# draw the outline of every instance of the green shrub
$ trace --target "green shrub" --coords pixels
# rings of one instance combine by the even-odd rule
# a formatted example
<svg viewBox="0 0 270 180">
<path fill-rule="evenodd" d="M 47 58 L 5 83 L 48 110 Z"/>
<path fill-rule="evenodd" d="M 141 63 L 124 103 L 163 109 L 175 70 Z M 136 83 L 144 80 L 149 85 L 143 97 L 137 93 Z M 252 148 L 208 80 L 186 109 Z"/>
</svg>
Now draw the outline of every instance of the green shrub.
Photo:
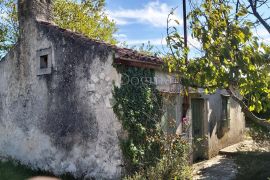
<svg viewBox="0 0 270 180">
<path fill-rule="evenodd" d="M 53 173 L 44 171 L 37 169 L 35 170 L 30 168 L 29 166 L 23 165 L 18 161 L 11 159 L 12 158 L 4 159 L 0 158 L 0 180 L 24 180 L 28 179 L 32 177 L 39 176 L 45 176 L 56 177 Z M 69 174 L 65 174 L 58 177 L 59 178 L 65 180 L 76 180 L 73 176 Z"/>
<path fill-rule="evenodd" d="M 132 176 L 125 178 L 127 180 L 141 180 L 145 179 L 150 180 L 161 180 L 165 179 L 168 180 L 172 179 L 177 180 L 187 180 L 192 179 L 192 170 L 189 161 L 189 143 L 176 136 L 172 136 L 168 137 L 167 135 L 167 138 L 161 140 L 163 144 L 162 158 L 157 163 L 156 165 L 136 173 Z"/>
<path fill-rule="evenodd" d="M 270 132 L 268 128 L 252 121 L 253 120 L 246 119 L 247 126 L 249 127 L 248 135 L 254 140 L 258 143 L 270 142 Z"/>
<path fill-rule="evenodd" d="M 121 85 L 120 87 L 114 87 L 113 95 L 115 100 L 115 103 L 113 107 L 114 112 L 121 122 L 124 129 L 128 134 L 128 139 L 121 139 L 121 148 L 124 156 L 125 164 L 125 168 L 128 174 L 130 174 L 154 164 L 160 157 L 160 144 L 157 142 L 152 140 L 154 136 L 159 136 L 160 132 L 159 124 L 160 124 L 162 112 L 162 99 L 153 82 L 154 78 L 154 71 L 149 69 L 122 66 L 118 66 L 116 70 L 122 74 Z"/>
<path fill-rule="evenodd" d="M 121 139 L 121 147 L 124 158 L 126 174 L 130 175 L 124 178 L 128 180 L 158 179 L 156 180 L 171 179 L 191 179 L 191 172 L 189 164 L 189 143 L 174 135 L 167 135 L 162 132 L 160 125 L 163 112 L 163 106 L 162 98 L 153 82 L 154 78 L 154 71 L 149 69 L 121 66 L 122 65 L 116 67 L 119 73 L 122 75 L 120 87 L 115 86 L 114 88 L 113 95 L 115 102 L 113 109 L 117 117 L 121 122 L 124 130 L 126 131 L 128 136 Z"/>
</svg>

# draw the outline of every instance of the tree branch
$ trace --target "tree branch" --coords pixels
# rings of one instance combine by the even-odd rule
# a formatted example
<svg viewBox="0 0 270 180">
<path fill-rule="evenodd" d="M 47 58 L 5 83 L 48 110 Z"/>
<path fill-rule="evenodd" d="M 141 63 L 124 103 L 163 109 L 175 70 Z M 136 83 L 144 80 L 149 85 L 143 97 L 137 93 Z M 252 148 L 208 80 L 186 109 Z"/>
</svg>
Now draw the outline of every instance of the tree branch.
<svg viewBox="0 0 270 180">
<path fill-rule="evenodd" d="M 248 0 L 249 3 L 251 8 L 254 15 L 258 20 L 266 29 L 269 33 L 270 35 L 270 26 L 261 16 L 257 11 L 257 5 L 256 7 L 257 0 L 255 0 L 255 5 L 252 0 Z"/>
<path fill-rule="evenodd" d="M 258 117 L 253 113 L 251 112 L 247 106 L 236 94 L 236 93 L 233 92 L 232 88 L 228 88 L 227 91 L 231 96 L 233 100 L 237 102 L 241 107 L 243 112 L 247 118 L 262 126 L 263 126 L 270 130 L 270 123 L 268 123 L 266 119 L 263 119 Z"/>
</svg>

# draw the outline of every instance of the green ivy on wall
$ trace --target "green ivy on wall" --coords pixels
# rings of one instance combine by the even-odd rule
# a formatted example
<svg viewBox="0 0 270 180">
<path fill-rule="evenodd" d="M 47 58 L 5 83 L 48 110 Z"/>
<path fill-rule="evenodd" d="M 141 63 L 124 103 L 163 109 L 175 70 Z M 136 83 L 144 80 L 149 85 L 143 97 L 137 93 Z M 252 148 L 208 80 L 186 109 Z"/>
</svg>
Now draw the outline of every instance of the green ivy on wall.
<svg viewBox="0 0 270 180">
<path fill-rule="evenodd" d="M 120 87 L 115 86 L 113 92 L 115 103 L 113 107 L 114 112 L 122 124 L 123 128 L 127 133 L 128 137 L 124 139 L 121 139 L 121 146 L 125 162 L 125 167 L 128 173 L 130 174 L 155 164 L 160 157 L 161 146 L 160 142 L 155 140 L 155 138 L 160 137 L 161 131 L 160 124 L 162 113 L 162 99 L 153 82 L 154 78 L 154 70 L 133 67 L 129 67 L 122 65 L 118 65 L 117 68 L 118 72 L 122 75 Z"/>
</svg>

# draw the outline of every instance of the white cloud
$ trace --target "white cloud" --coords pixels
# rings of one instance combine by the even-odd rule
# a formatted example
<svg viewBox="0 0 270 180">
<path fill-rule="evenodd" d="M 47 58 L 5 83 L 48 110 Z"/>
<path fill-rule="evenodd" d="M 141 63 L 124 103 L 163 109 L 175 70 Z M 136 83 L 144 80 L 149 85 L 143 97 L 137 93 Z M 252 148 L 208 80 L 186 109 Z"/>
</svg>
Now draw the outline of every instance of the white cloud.
<svg viewBox="0 0 270 180">
<path fill-rule="evenodd" d="M 128 45 L 141 45 L 142 43 L 147 44 L 149 40 L 150 42 L 150 44 L 153 45 L 157 46 L 162 45 L 166 46 L 167 45 L 166 42 L 166 38 L 160 38 L 144 39 L 128 39 L 126 36 L 125 41 L 126 41 Z M 201 43 L 195 39 L 190 36 L 188 36 L 188 45 L 190 49 L 198 48 L 199 50 L 201 47 Z"/>
<path fill-rule="evenodd" d="M 259 42 L 263 42 L 267 44 L 270 44 L 270 33 L 262 26 L 261 26 L 256 29 L 252 29 L 252 31 L 253 35 L 258 37 L 259 38 Z"/>
<path fill-rule="evenodd" d="M 255 36 L 265 37 L 266 36 L 270 36 L 269 32 L 265 29 L 265 28 L 261 27 L 257 29 L 253 29 L 252 32 Z"/>
<path fill-rule="evenodd" d="M 195 48 L 196 48 L 200 49 L 201 47 L 201 43 L 196 39 L 191 36 L 188 36 L 188 45 L 190 49 Z"/>
<path fill-rule="evenodd" d="M 126 41 L 128 45 L 140 45 L 144 43 L 145 44 L 147 44 L 150 40 L 150 44 L 156 46 L 162 45 L 166 45 L 166 41 L 165 38 L 157 38 L 155 39 L 140 39 L 136 40 L 138 39 L 134 40 L 130 39 Z"/>
<path fill-rule="evenodd" d="M 172 7 L 165 3 L 161 3 L 158 1 L 154 1 L 156 2 L 150 2 L 147 4 L 141 9 L 125 9 L 121 8 L 119 9 L 107 11 L 108 14 L 110 18 L 114 20 L 118 25 L 124 25 L 128 24 L 137 23 L 150 24 L 156 27 L 166 27 L 166 22 L 168 14 L 169 14 L 173 7 Z M 177 16 L 172 17 L 175 18 L 182 24 L 182 20 Z"/>
<path fill-rule="evenodd" d="M 263 36 L 269 36 L 269 32 L 263 27 L 259 27 L 261 28 L 253 29 L 252 28 L 252 32 L 254 35 Z"/>
<path fill-rule="evenodd" d="M 127 35 L 125 34 L 114 34 L 113 36 L 117 39 L 121 41 L 122 39 L 122 41 L 127 39 Z"/>
</svg>

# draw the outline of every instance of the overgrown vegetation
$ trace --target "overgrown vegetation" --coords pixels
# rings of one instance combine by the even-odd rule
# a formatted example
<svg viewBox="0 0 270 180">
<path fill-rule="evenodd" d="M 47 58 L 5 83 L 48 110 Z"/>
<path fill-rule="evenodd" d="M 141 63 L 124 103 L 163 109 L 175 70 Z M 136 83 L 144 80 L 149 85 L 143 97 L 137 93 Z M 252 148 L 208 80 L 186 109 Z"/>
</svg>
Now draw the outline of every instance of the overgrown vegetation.
<svg viewBox="0 0 270 180">
<path fill-rule="evenodd" d="M 253 179 L 260 180 L 265 180 L 269 178 L 270 176 L 270 170 L 269 172 L 270 166 L 270 153 L 268 152 L 257 153 L 251 152 L 247 152 L 245 153 L 239 154 L 234 157 L 236 158 L 234 158 L 237 165 L 237 168 L 238 172 L 236 178 L 238 180 L 255 180 Z"/>
<path fill-rule="evenodd" d="M 33 170 L 26 166 L 22 165 L 18 162 L 13 161 L 9 160 L 5 160 L 7 161 L 0 162 L 0 179 L 3 180 L 23 180 L 36 176 L 47 176 L 56 177 L 50 173 L 38 170 Z M 63 175 L 63 176 L 58 177 L 64 180 L 74 180 L 76 179 L 71 176 L 67 175 Z"/>
<path fill-rule="evenodd" d="M 165 179 L 184 180 L 188 180 L 192 179 L 192 169 L 190 165 L 189 158 L 190 158 L 189 154 L 190 150 L 189 143 L 186 141 L 175 135 L 171 135 L 169 136 L 162 136 L 164 137 L 159 140 L 160 141 L 162 145 L 162 149 L 161 154 L 162 156 L 154 166 L 151 166 L 147 168 L 135 173 L 135 175 L 126 177 L 125 179 L 128 180 L 161 180 Z"/>
<path fill-rule="evenodd" d="M 238 171 L 236 179 L 242 180 L 243 179 L 247 180 L 258 179 L 258 180 L 263 179 L 268 179 L 270 176 L 270 170 L 269 172 L 270 164 L 270 132 L 268 128 L 248 119 L 247 118 L 246 123 L 247 127 L 249 127 L 248 136 L 250 136 L 257 144 L 259 148 L 252 152 L 246 152 L 238 153 L 234 158 L 237 165 L 237 169 Z M 270 126 L 270 121 L 269 124 Z"/>
<path fill-rule="evenodd" d="M 62 28 L 69 29 L 75 32 L 81 33 L 90 38 L 91 38 L 107 42 L 112 44 L 116 44 L 117 42 L 113 35 L 117 30 L 115 23 L 109 19 L 105 12 L 105 0 L 78 0 L 80 1 L 72 0 L 55 0 L 51 2 L 53 11 L 52 18 L 54 22 Z M 0 0 L 0 58 L 4 56 L 9 50 L 17 41 L 19 33 L 18 26 L 17 4 L 17 0 Z"/>
<path fill-rule="evenodd" d="M 167 41 L 171 51 L 168 57 L 168 66 L 170 71 L 179 72 L 181 79 L 182 85 L 198 88 L 205 88 L 205 92 L 213 92 L 217 89 L 226 89 L 231 96 L 241 107 L 246 116 L 254 120 L 262 120 L 254 115 L 251 111 L 255 111 L 259 112 L 270 107 L 270 91 L 269 87 L 270 81 L 269 77 L 270 69 L 269 65 L 270 45 L 259 41 L 258 37 L 253 34 L 252 29 L 256 27 L 248 15 L 250 6 L 246 6 L 240 1 L 236 4 L 231 1 L 205 0 L 194 3 L 191 11 L 189 14 L 190 25 L 192 37 L 202 45 L 196 49 L 201 53 L 198 57 L 188 59 L 188 64 L 186 61 L 186 56 L 189 50 L 185 46 L 184 40 L 178 32 L 177 28 L 168 26 Z M 243 101 L 238 94 L 238 91 L 243 98 L 250 94 L 253 96 L 247 101 Z M 168 23 L 173 20 L 169 15 Z"/>
<path fill-rule="evenodd" d="M 128 135 L 121 139 L 121 146 L 124 157 L 126 170 L 129 175 L 126 179 L 190 179 L 190 168 L 188 164 L 188 155 L 189 147 L 188 143 L 175 135 L 168 135 L 162 132 L 160 125 L 162 114 L 162 98 L 153 82 L 154 78 L 154 70 L 133 67 L 118 66 L 117 69 L 122 75 L 121 86 L 117 87 L 115 86 L 113 94 L 115 102 L 113 109 L 118 118 L 122 122 L 123 128 Z"/>
<path fill-rule="evenodd" d="M 16 0 L 15 2 L 12 0 L 0 0 L 0 59 L 9 49 L 13 47 L 13 45 L 17 42 L 18 32 L 18 24 L 17 9 Z"/>
<path fill-rule="evenodd" d="M 268 126 L 263 126 L 259 124 L 248 119 L 247 118 L 246 123 L 249 128 L 248 134 L 252 139 L 258 143 L 262 144 L 269 143 L 270 146 L 270 130 L 266 127 Z M 270 121 L 269 123 L 269 128 L 270 126 Z"/>
<path fill-rule="evenodd" d="M 160 157 L 160 144 L 155 141 L 154 137 L 160 136 L 160 131 L 159 124 L 162 112 L 162 100 L 160 95 L 153 84 L 154 72 L 153 70 L 132 67 L 118 66 L 117 69 L 122 74 L 121 87 L 115 87 L 113 92 L 115 103 L 113 109 L 118 118 L 122 123 L 124 130 L 126 130 L 128 134 L 128 138 L 122 140 L 121 145 L 125 159 L 128 171 L 130 172 L 134 172 L 154 164 Z"/>
<path fill-rule="evenodd" d="M 56 24 L 65 29 L 69 29 L 76 32 L 81 33 L 90 38 L 98 40 L 104 41 L 111 44 L 116 44 L 116 40 L 113 36 L 117 29 L 115 23 L 109 19 L 105 12 L 105 0 L 78 0 L 80 1 L 74 0 L 53 0 L 53 20 Z"/>
</svg>

